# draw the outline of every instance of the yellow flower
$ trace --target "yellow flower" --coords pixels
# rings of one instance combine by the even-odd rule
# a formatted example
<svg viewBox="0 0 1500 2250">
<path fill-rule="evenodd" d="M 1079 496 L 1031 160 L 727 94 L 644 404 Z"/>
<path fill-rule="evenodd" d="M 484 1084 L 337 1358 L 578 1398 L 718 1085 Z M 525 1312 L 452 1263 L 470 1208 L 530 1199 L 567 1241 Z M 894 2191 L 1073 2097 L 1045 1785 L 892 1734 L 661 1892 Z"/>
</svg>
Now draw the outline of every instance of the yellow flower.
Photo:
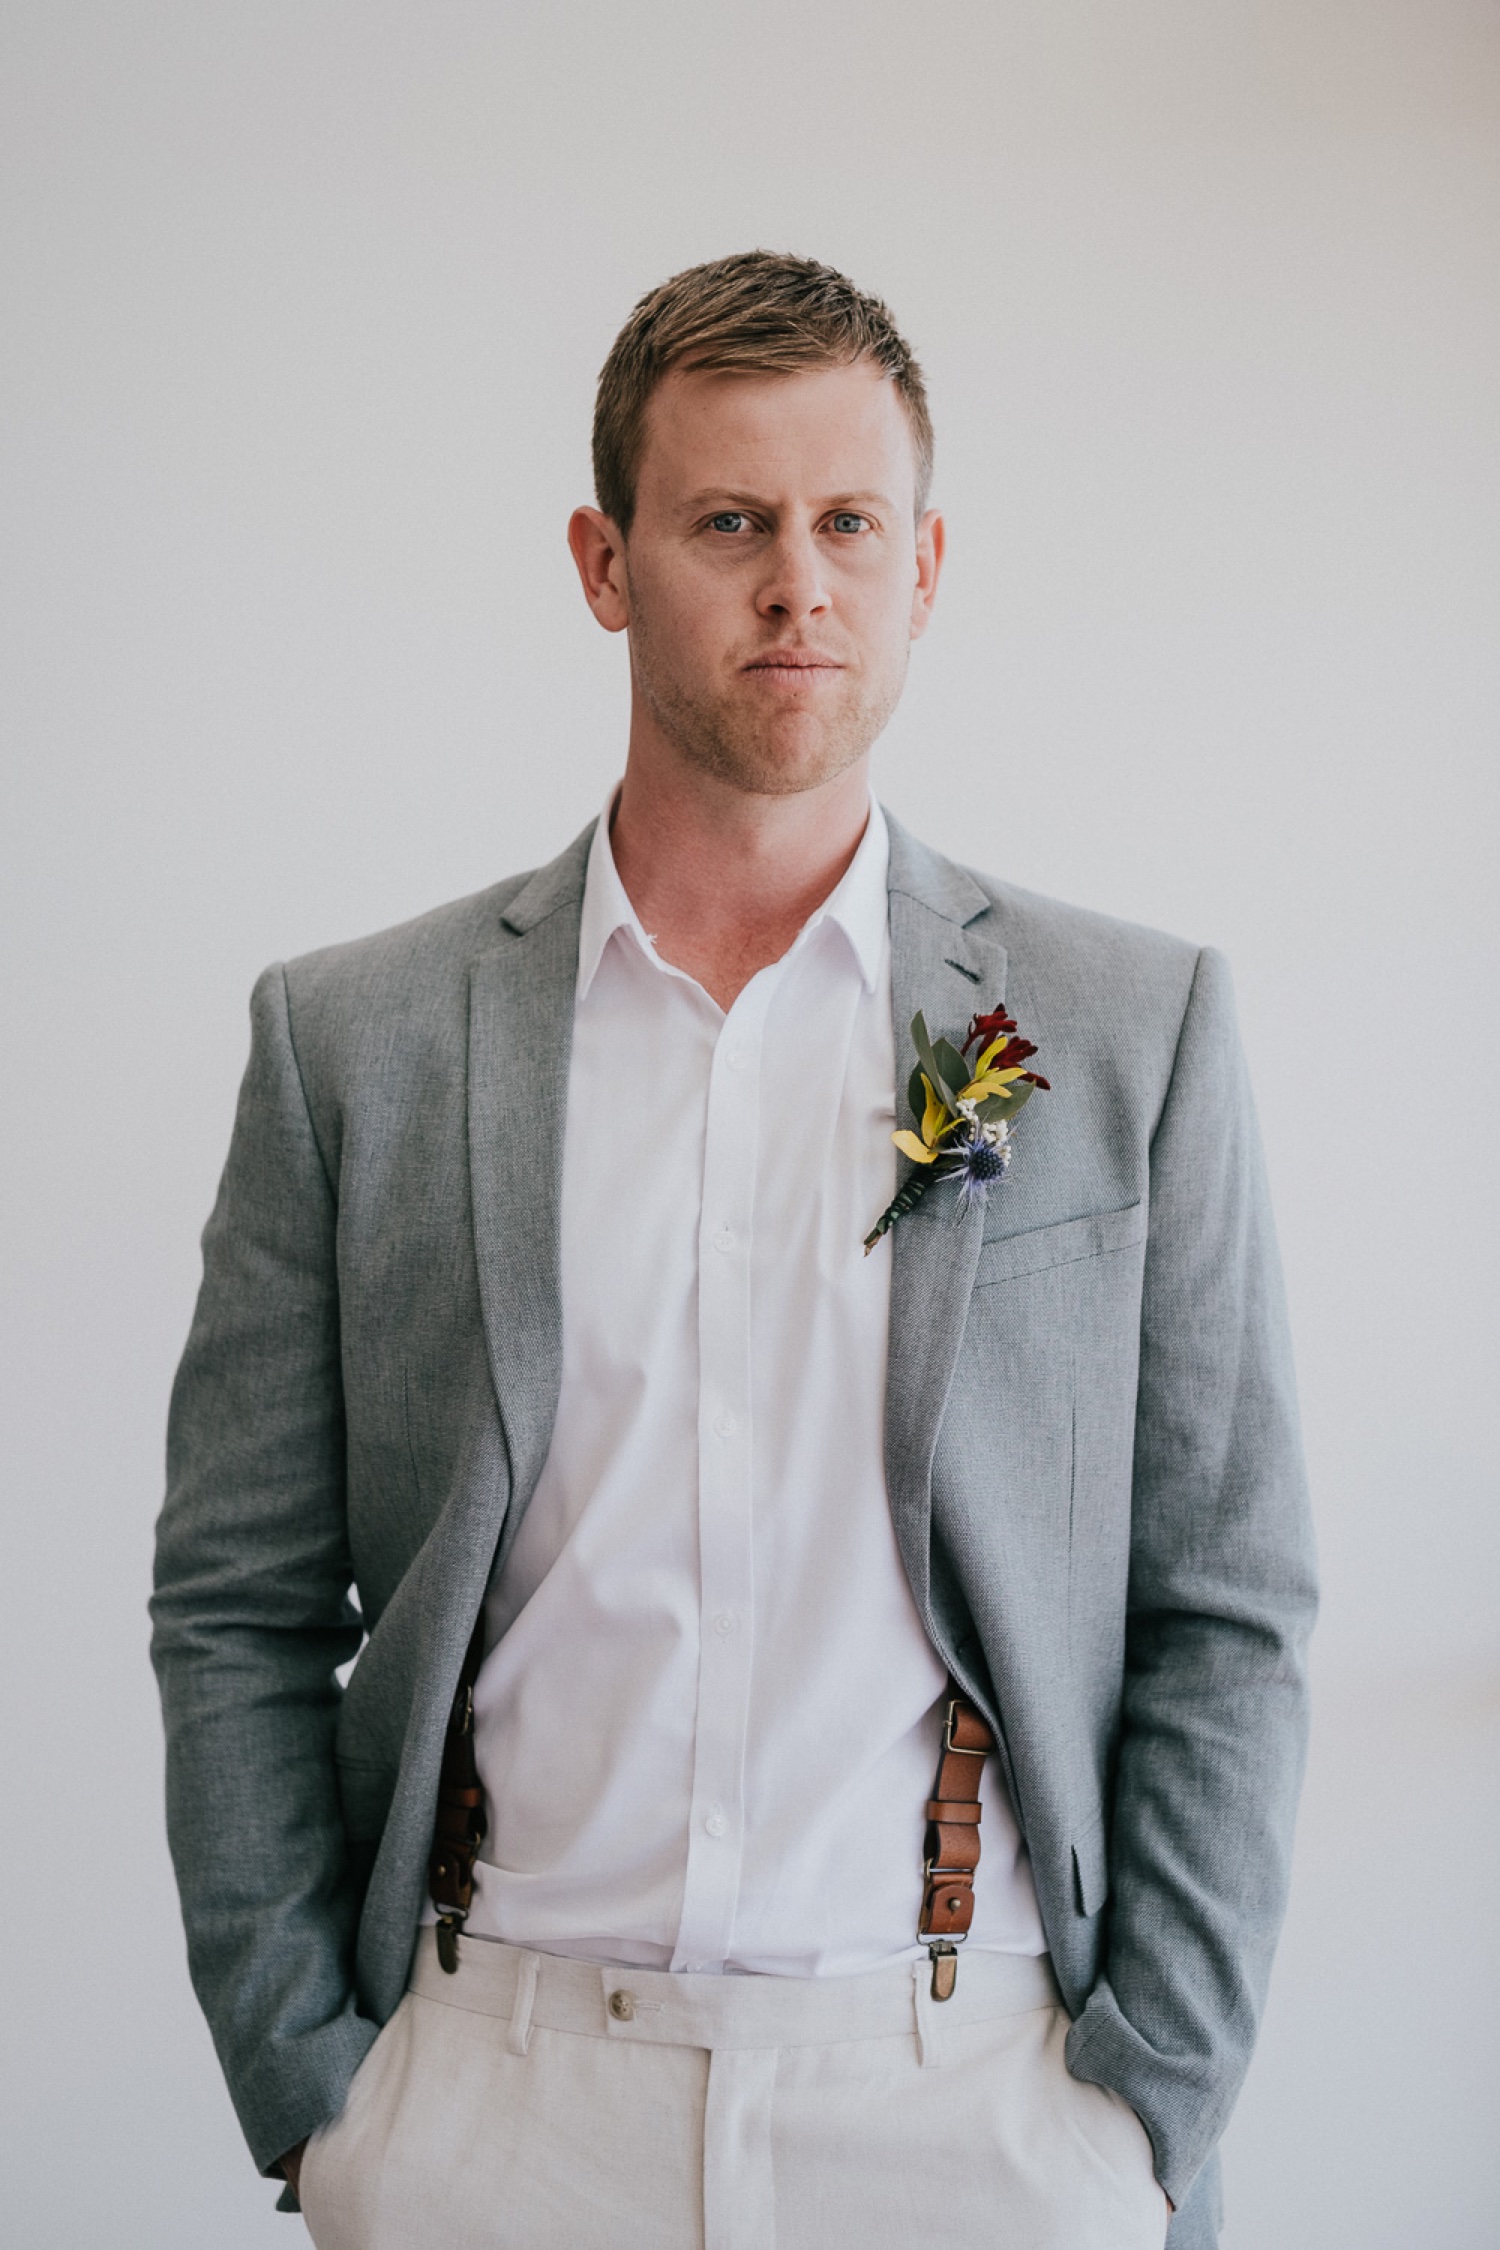
<svg viewBox="0 0 1500 2250">
<path fill-rule="evenodd" d="M 895 1146 L 914 1161 L 924 1165 L 933 1163 L 936 1159 L 936 1150 L 925 1146 L 911 1130 L 901 1130 L 892 1136 Z"/>
<path fill-rule="evenodd" d="M 1004 1071 L 981 1071 L 969 1085 L 962 1090 L 959 1099 L 976 1101 L 995 1095 L 1009 1100 L 1008 1086 L 1024 1074 L 1018 1066 Z"/>
<path fill-rule="evenodd" d="M 942 1138 L 953 1130 L 958 1120 L 950 1114 L 924 1072 L 921 1081 L 927 1095 L 920 1139 L 909 1130 L 899 1131 L 892 1136 L 896 1146 L 913 1161 L 923 1164 L 932 1164 L 940 1152 L 938 1145 Z"/>
</svg>

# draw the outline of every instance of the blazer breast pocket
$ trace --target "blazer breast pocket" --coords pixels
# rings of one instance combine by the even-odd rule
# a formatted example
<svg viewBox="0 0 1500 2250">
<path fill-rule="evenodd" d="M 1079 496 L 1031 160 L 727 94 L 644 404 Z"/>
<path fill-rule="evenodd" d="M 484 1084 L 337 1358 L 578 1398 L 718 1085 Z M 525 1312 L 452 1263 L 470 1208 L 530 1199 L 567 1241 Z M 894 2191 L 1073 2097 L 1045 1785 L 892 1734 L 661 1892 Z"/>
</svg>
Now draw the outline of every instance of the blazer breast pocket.
<svg viewBox="0 0 1500 2250">
<path fill-rule="evenodd" d="M 1143 1200 L 1127 1207 L 1067 1220 L 986 1241 L 981 1246 L 974 1284 L 977 1291 L 1011 1280 L 1134 1248 L 1145 1243 L 1149 1216 Z"/>
</svg>

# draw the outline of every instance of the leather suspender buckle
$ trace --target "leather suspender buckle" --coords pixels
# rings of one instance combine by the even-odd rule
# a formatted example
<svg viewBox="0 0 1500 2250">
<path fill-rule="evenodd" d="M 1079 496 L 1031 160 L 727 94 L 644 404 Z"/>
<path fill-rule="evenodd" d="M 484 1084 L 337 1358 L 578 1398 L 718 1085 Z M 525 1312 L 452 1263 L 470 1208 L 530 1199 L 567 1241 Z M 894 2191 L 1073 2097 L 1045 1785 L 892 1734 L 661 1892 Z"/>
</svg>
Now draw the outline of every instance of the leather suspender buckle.
<svg viewBox="0 0 1500 2250">
<path fill-rule="evenodd" d="M 965 1697 L 956 1694 L 949 1699 L 945 1720 L 943 1746 L 945 1750 L 983 1759 L 994 1746 L 989 1728 Z M 971 1736 L 967 1741 L 958 1739 L 961 1731 Z"/>
</svg>

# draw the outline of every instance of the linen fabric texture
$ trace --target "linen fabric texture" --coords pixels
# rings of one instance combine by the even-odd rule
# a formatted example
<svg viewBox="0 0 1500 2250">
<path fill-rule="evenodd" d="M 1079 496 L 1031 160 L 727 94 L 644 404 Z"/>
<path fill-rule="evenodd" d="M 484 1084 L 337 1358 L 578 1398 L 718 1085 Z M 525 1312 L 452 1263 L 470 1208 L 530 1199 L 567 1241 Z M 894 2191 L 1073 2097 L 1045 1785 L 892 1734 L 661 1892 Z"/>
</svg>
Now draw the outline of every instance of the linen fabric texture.
<svg viewBox="0 0 1500 2250">
<path fill-rule="evenodd" d="M 1023 1150 L 1000 1191 L 962 1216 L 940 1190 L 893 1230 L 886 1411 L 886 1480 L 902 1562 L 931 1645 L 994 1726 L 1065 2008 L 1069 2070 L 1122 2096 L 1149 2131 L 1159 2179 L 1179 2208 L 1171 2250 L 1213 2241 L 1217 2194 L 1207 2166 L 1247 2066 L 1284 1901 L 1305 1730 L 1303 1647 L 1315 1601 L 1291 1370 L 1267 1198 L 1224 963 L 1218 955 L 969 874 L 889 822 L 892 1007 L 898 1056 L 916 1009 L 949 1037 L 999 995 L 1040 1046 L 1054 1091 L 1027 1106 Z M 223 1183 L 204 1237 L 205 1281 L 173 1397 L 153 1608 L 168 1744 L 168 1818 L 194 1977 L 251 2150 L 263 2168 L 341 2109 L 356 2069 L 403 1995 L 420 1910 L 446 1711 L 487 1585 L 515 1537 L 549 1447 L 561 1367 L 558 1187 L 588 829 L 557 861 L 395 930 L 267 971 L 252 998 L 252 1049 Z"/>
<path fill-rule="evenodd" d="M 845 1975 L 913 1955 L 915 1903 L 946 1685 L 904 1573 L 887 1497 L 883 1437 L 891 1260 L 863 1255 L 862 1238 L 896 1188 L 887 827 L 874 804 L 848 870 L 782 957 L 751 978 L 726 1015 L 695 980 L 658 957 L 614 869 L 606 814 L 595 829 L 585 879 L 560 1184 L 562 1374 L 552 1442 L 525 1520 L 486 1596 L 486 1657 L 474 1690 L 475 1754 L 488 1814 L 467 1929 L 524 1946 L 668 1970 Z M 968 1947 L 1045 1952 L 1029 1865 L 993 1758 L 983 1786 L 983 1843 Z"/>
<path fill-rule="evenodd" d="M 908 2250 L 941 2237 L 962 2245 L 1003 2241 L 1009 2250 L 1161 2250 L 1168 2210 L 1141 2124 L 1119 2097 L 1070 2077 L 1062 2056 L 1068 2023 L 1045 1960 L 975 1954 L 951 2003 L 933 2003 L 925 1962 L 833 1979 L 701 1975 L 601 1968 L 465 1937 L 456 1977 L 439 1969 L 430 1933 L 418 1948 L 410 1989 L 358 2073 L 345 2111 L 313 2137 L 302 2163 L 302 2206 L 317 2250 L 846 2250 Z"/>
</svg>

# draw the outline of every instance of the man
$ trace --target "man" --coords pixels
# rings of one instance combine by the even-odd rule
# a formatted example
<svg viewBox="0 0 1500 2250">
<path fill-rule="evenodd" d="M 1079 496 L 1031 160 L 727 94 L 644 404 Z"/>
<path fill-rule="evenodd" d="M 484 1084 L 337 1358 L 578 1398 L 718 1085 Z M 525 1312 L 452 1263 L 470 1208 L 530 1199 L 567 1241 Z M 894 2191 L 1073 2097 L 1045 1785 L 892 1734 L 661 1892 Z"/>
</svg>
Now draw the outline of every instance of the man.
<svg viewBox="0 0 1500 2250">
<path fill-rule="evenodd" d="M 1214 2150 L 1247 2063 L 1282 1904 L 1304 1725 L 1301 1649 L 1313 1608 L 1305 1507 L 1270 1225 L 1223 967 L 1214 955 L 975 877 L 920 846 L 874 805 L 867 764 L 931 611 L 943 555 L 922 376 L 884 308 L 824 266 L 756 253 L 682 273 L 637 306 L 602 373 L 595 430 L 597 498 L 569 527 L 584 594 L 602 626 L 629 634 L 632 712 L 624 780 L 602 819 L 549 866 L 391 932 L 269 971 L 173 1414 L 155 1608 L 173 1838 L 194 1974 L 256 2160 L 298 2189 L 319 2249 L 999 2244 L 1037 2250 L 1209 2245 L 1218 2231 Z"/>
</svg>

